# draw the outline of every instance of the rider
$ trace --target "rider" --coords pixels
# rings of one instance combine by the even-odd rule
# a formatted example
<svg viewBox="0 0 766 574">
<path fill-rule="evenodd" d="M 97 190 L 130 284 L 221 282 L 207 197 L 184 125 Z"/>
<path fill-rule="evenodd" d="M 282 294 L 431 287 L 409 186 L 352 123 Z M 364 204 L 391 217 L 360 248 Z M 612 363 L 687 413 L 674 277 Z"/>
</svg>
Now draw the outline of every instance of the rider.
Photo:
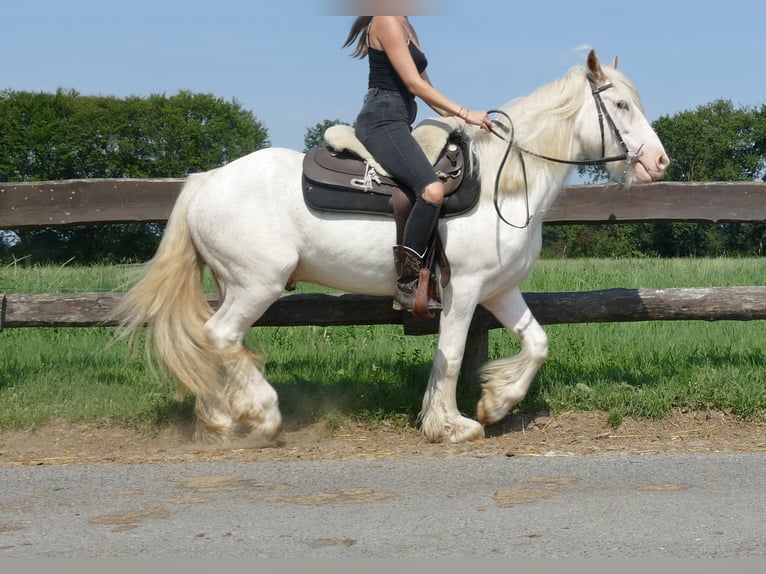
<svg viewBox="0 0 766 574">
<path fill-rule="evenodd" d="M 404 228 L 403 245 L 394 245 L 394 257 L 398 277 L 394 298 L 394 306 L 412 312 L 418 290 L 418 279 L 430 238 L 437 223 L 445 193 L 443 185 L 425 154 L 411 135 L 412 127 L 417 115 L 416 96 L 421 99 L 441 116 L 456 116 L 463 122 L 489 130 L 491 122 L 487 112 L 466 109 L 440 93 L 431 83 L 426 72 L 427 59 L 421 48 L 416 34 L 407 16 L 360 16 L 355 19 L 343 48 L 359 40 L 351 56 L 361 58 L 367 55 L 369 62 L 368 91 L 356 120 L 355 129 L 357 137 L 388 173 L 414 193 L 417 198 Z M 437 301 L 428 300 L 429 311 L 442 308 Z"/>
</svg>

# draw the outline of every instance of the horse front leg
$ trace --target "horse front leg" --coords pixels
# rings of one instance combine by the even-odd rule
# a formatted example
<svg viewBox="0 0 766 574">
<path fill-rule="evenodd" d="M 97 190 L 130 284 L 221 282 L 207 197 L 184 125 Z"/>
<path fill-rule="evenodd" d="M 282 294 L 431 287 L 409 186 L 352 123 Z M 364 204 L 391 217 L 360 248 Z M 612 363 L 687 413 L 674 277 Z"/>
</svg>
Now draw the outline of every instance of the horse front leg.
<svg viewBox="0 0 766 574">
<path fill-rule="evenodd" d="M 445 296 L 444 307 L 440 321 L 440 332 L 431 372 L 423 401 L 419 419 L 422 433 L 429 442 L 444 442 L 459 443 L 484 438 L 484 429 L 480 423 L 461 414 L 457 406 L 456 392 L 468 331 L 476 303 L 457 310 L 454 300 L 449 302 Z"/>
<path fill-rule="evenodd" d="M 477 405 L 477 419 L 487 426 L 496 423 L 503 419 L 513 407 L 524 399 L 535 375 L 547 357 L 548 349 L 548 337 L 529 309 L 519 289 L 515 289 L 482 304 L 520 341 L 521 351 L 513 357 L 494 361 L 484 366 L 480 372 L 482 382 L 482 395 Z"/>
</svg>

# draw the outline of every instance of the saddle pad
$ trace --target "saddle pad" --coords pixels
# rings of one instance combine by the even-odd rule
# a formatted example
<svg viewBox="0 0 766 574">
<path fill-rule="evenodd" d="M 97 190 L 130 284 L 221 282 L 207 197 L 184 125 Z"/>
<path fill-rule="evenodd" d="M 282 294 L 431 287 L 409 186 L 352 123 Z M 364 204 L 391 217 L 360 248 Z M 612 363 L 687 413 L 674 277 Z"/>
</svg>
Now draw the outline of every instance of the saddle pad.
<svg viewBox="0 0 766 574">
<path fill-rule="evenodd" d="M 345 212 L 365 214 L 376 214 L 394 217 L 393 202 L 390 189 L 388 193 L 378 192 L 366 192 L 337 187 L 312 181 L 303 174 L 302 183 L 304 199 L 308 206 L 319 211 Z M 444 199 L 441 216 L 446 217 L 459 215 L 472 209 L 478 200 L 480 191 L 480 182 L 477 177 L 466 175 L 458 189 Z"/>
</svg>

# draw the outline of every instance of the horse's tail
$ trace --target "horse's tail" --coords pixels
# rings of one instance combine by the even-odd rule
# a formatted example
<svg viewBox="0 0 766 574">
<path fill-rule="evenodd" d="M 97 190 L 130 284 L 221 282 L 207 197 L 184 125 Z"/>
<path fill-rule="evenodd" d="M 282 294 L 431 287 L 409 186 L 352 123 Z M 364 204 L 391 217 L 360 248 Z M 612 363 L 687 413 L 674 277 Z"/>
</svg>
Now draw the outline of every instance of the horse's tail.
<svg viewBox="0 0 766 574">
<path fill-rule="evenodd" d="M 212 316 L 213 312 L 204 295 L 202 283 L 203 262 L 192 241 L 187 220 L 187 212 L 190 201 L 206 179 L 206 174 L 196 174 L 189 177 L 183 187 L 169 218 L 157 252 L 144 268 L 142 277 L 126 294 L 115 310 L 114 317 L 121 327 L 118 333 L 121 338 L 129 338 L 134 345 L 143 326 L 147 327 L 145 346 L 147 362 L 153 371 L 157 365 L 161 371 L 173 373 L 178 382 L 178 389 L 180 397 L 188 390 L 198 396 L 209 395 L 221 377 L 219 352 L 208 340 L 204 331 L 205 322 Z"/>
</svg>

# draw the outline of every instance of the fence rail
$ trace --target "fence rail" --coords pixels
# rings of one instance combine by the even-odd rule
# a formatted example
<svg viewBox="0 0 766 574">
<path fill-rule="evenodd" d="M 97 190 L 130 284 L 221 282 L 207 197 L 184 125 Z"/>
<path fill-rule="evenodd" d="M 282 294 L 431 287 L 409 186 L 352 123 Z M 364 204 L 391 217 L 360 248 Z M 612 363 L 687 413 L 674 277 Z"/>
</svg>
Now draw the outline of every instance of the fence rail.
<svg viewBox="0 0 766 574">
<path fill-rule="evenodd" d="M 619 185 L 579 185 L 566 187 L 544 218 L 547 223 L 565 224 L 582 223 L 586 224 L 683 221 L 692 222 L 766 222 L 766 183 L 748 182 L 713 182 L 695 183 L 659 182 L 625 188 Z M 165 222 L 183 183 L 182 179 L 86 179 L 40 182 L 0 183 L 0 229 L 21 229 L 30 227 L 127 222 Z"/>
<path fill-rule="evenodd" d="M 720 287 L 714 288 L 627 289 L 621 288 L 576 292 L 525 293 L 524 298 L 540 324 L 551 324 L 691 320 L 713 321 L 720 320 L 746 321 L 766 318 L 766 287 Z M 390 298 L 349 294 L 292 294 L 283 297 L 272 305 L 254 325 L 263 327 L 312 325 L 319 326 L 343 326 L 363 324 L 402 324 L 402 312 L 393 310 Z M 115 322 L 108 318 L 123 296 L 119 293 L 92 292 L 65 294 L 0 294 L 0 328 L 53 327 L 86 327 L 115 326 Z M 486 310 L 478 308 L 471 329 L 476 331 L 501 327 L 500 323 Z M 413 321 L 408 330 L 414 334 L 438 333 L 438 319 Z M 217 297 L 209 296 L 208 301 L 214 309 L 218 304 Z"/>
<path fill-rule="evenodd" d="M 660 182 L 627 188 L 617 185 L 582 185 L 566 187 L 543 221 L 558 224 L 606 224 L 640 222 L 729 222 L 766 223 L 766 183 L 742 182 L 671 183 Z M 41 182 L 0 183 L 0 230 L 65 225 L 166 221 L 183 183 L 182 179 L 94 179 Z M 583 292 L 525 293 L 525 298 L 536 318 L 543 324 L 568 323 L 682 320 L 766 320 L 766 287 L 760 286 L 665 289 L 611 289 Z M 390 298 L 353 295 L 300 294 L 287 295 L 275 303 L 255 325 L 262 326 L 385 324 L 403 324 L 406 334 L 425 334 L 438 332 L 438 322 L 415 320 L 392 309 Z M 0 294 L 0 329 L 15 327 L 71 327 L 112 325 L 108 317 L 122 295 L 116 293 L 36 294 Z M 478 307 L 471 328 L 465 363 L 470 368 L 486 359 L 489 329 L 500 327 L 494 316 Z M 214 307 L 218 300 L 211 298 L 210 302 Z"/>
</svg>

